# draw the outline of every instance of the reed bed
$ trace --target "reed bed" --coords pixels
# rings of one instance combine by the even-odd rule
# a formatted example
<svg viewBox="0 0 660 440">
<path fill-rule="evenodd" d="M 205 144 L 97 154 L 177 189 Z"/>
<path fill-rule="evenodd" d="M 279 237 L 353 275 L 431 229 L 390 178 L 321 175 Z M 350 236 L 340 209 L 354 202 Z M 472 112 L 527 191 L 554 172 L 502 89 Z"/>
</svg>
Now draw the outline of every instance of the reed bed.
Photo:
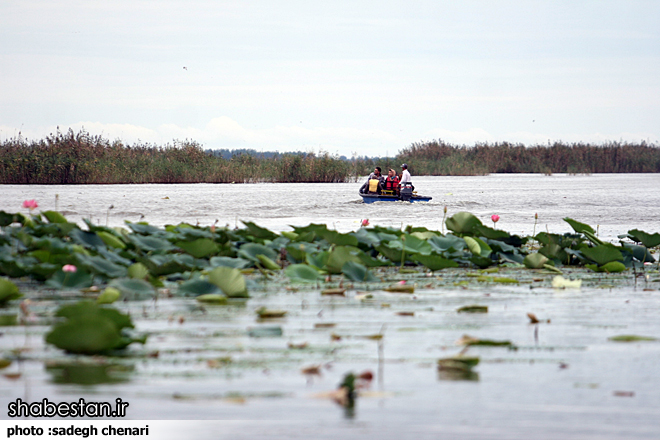
<svg viewBox="0 0 660 440">
<path fill-rule="evenodd" d="M 354 157 L 348 161 L 326 153 L 284 153 L 271 156 L 241 153 L 227 159 L 191 140 L 179 141 L 161 146 L 145 143 L 126 145 L 118 140 L 114 141 L 82 131 L 75 133 L 71 130 L 64 133 L 58 132 L 38 141 L 29 141 L 21 137 L 9 139 L 0 143 L 0 184 L 108 184 L 131 183 L 226 183 L 279 182 L 348 182 L 370 173 L 377 166 L 399 170 L 401 163 L 408 162 L 412 175 L 483 175 L 491 173 L 561 173 L 578 174 L 601 173 L 660 173 L 660 149 L 658 145 L 644 143 L 608 142 L 603 144 L 561 143 L 528 146 L 508 143 L 478 143 L 472 146 L 452 145 L 440 140 L 415 143 L 404 149 L 395 157 Z"/>
</svg>

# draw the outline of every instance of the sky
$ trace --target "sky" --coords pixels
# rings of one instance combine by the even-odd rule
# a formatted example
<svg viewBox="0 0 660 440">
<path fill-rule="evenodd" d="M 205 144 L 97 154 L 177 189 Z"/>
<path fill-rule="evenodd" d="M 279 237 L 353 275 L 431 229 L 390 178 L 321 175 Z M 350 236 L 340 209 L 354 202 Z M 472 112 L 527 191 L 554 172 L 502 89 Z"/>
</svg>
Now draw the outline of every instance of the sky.
<svg viewBox="0 0 660 440">
<path fill-rule="evenodd" d="M 259 151 L 307 151 L 352 156 L 392 156 L 413 143 L 439 139 L 458 144 L 505 141 L 519 143 L 634 141 L 659 142 L 660 126 L 660 1 L 540 1 L 456 1 L 270 0 L 236 1 L 160 0 L 156 1 L 4 0 L 0 3 L 0 140 L 21 136 L 38 140 L 57 130 L 80 129 L 126 143 L 145 142 L 160 144 L 186 139 L 197 141 L 207 148 L 250 148 Z"/>
</svg>

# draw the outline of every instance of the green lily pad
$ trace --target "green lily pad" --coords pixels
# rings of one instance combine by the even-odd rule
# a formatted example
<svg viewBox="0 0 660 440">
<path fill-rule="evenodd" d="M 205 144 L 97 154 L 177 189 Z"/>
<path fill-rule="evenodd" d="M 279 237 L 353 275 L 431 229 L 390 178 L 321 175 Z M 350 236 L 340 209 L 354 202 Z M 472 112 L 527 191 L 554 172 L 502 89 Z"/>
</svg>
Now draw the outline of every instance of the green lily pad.
<svg viewBox="0 0 660 440">
<path fill-rule="evenodd" d="M 642 243 L 646 248 L 652 248 L 660 245 L 660 233 L 649 234 L 643 231 L 637 229 L 633 229 L 628 231 L 628 235 L 637 241 Z"/>
<path fill-rule="evenodd" d="M 432 237 L 427 241 L 433 250 L 439 253 L 447 251 L 451 252 L 455 251 L 459 251 L 464 249 L 466 245 L 465 240 L 452 234 L 448 234 L 443 236 Z"/>
<path fill-rule="evenodd" d="M 622 263 L 617 261 L 613 261 L 608 263 L 601 266 L 591 264 L 587 264 L 584 266 L 596 272 L 618 273 L 622 272 L 626 270 L 626 266 Z"/>
<path fill-rule="evenodd" d="M 482 226 L 482 222 L 478 218 L 472 214 L 468 212 L 458 212 L 451 217 L 447 219 L 445 223 L 448 229 L 458 234 L 473 234 L 478 226 Z"/>
<path fill-rule="evenodd" d="M 342 267 L 342 273 L 348 278 L 353 281 L 360 282 L 370 282 L 378 280 L 365 266 L 359 263 L 352 261 L 347 261 Z"/>
<path fill-rule="evenodd" d="M 582 254 L 591 260 L 602 266 L 610 262 L 623 260 L 623 256 L 620 251 L 614 246 L 610 244 L 606 244 L 593 247 L 585 247 L 581 248 Z"/>
<path fill-rule="evenodd" d="M 245 225 L 251 235 L 257 238 L 260 238 L 270 240 L 276 239 L 278 235 L 271 231 L 265 228 L 259 226 L 252 222 L 246 221 L 241 221 Z"/>
<path fill-rule="evenodd" d="M 145 280 L 149 275 L 149 271 L 147 267 L 143 264 L 138 262 L 139 263 L 135 263 L 128 267 L 127 272 L 128 277 L 134 279 L 138 279 Z"/>
<path fill-rule="evenodd" d="M 208 294 L 221 294 L 225 296 L 220 288 L 216 285 L 208 281 L 200 279 L 197 279 L 183 282 L 178 288 L 178 294 L 185 296 L 196 296 Z"/>
<path fill-rule="evenodd" d="M 488 311 L 488 306 L 476 305 L 467 305 L 469 306 L 464 306 L 457 309 L 458 314 L 459 313 L 487 313 Z"/>
<path fill-rule="evenodd" d="M 108 232 L 104 231 L 97 231 L 96 233 L 101 240 L 105 243 L 106 246 L 118 249 L 125 249 L 126 245 L 121 239 L 114 235 Z"/>
<path fill-rule="evenodd" d="M 18 317 L 16 313 L 0 313 L 0 326 L 13 326 L 17 325 L 18 321 Z"/>
<path fill-rule="evenodd" d="M 331 273 L 336 274 L 342 273 L 342 269 L 347 262 L 351 261 L 360 265 L 361 261 L 357 255 L 360 251 L 356 248 L 351 246 L 338 246 L 332 251 L 331 251 L 324 267 Z"/>
<path fill-rule="evenodd" d="M 118 300 L 121 296 L 121 292 L 117 289 L 113 287 L 108 287 L 97 297 L 96 304 L 110 304 Z"/>
<path fill-rule="evenodd" d="M 230 298 L 245 298 L 249 297 L 244 276 L 238 269 L 226 267 L 218 267 L 209 272 L 208 275 L 209 281 L 217 286 Z"/>
<path fill-rule="evenodd" d="M 129 236 L 129 241 L 137 248 L 144 252 L 151 252 L 158 251 L 165 252 L 174 249 L 174 246 L 168 241 L 162 238 L 152 236 L 133 235 Z"/>
<path fill-rule="evenodd" d="M 449 259 L 436 255 L 427 255 L 417 254 L 412 256 L 412 259 L 420 263 L 432 271 L 435 271 L 447 268 L 454 267 L 458 267 L 459 265 L 456 261 Z"/>
<path fill-rule="evenodd" d="M 46 285 L 58 289 L 69 288 L 74 289 L 78 289 L 91 286 L 93 279 L 92 275 L 84 270 L 79 268 L 75 273 L 63 272 L 61 269 L 56 272 L 46 281 Z"/>
<path fill-rule="evenodd" d="M 99 248 L 105 248 L 105 244 L 103 241 L 96 233 L 83 231 L 79 229 L 74 229 L 69 234 L 73 241 L 81 245 L 86 248 L 98 249 Z"/>
<path fill-rule="evenodd" d="M 248 336 L 257 338 L 262 337 L 279 337 L 283 335 L 282 327 L 278 326 L 262 326 L 259 327 L 248 329 Z"/>
<path fill-rule="evenodd" d="M 176 243 L 176 247 L 177 246 L 185 251 L 189 254 L 196 258 L 202 258 L 207 257 L 218 253 L 219 249 L 215 242 L 208 238 L 201 238 L 191 242 L 187 242 L 181 241 Z"/>
<path fill-rule="evenodd" d="M 633 335 L 619 335 L 617 336 L 609 337 L 608 340 L 618 342 L 634 342 L 653 341 L 657 341 L 659 338 L 645 336 Z"/>
<path fill-rule="evenodd" d="M 477 256 L 481 255 L 481 249 L 480 245 L 474 238 L 468 236 L 464 237 L 463 237 L 465 241 L 468 248 L 473 255 L 477 255 Z"/>
<path fill-rule="evenodd" d="M 264 255 L 258 253 L 257 258 L 261 265 L 267 269 L 276 271 L 281 269 L 281 268 L 276 262 Z"/>
<path fill-rule="evenodd" d="M 114 279 L 110 284 L 110 286 L 115 288 L 122 292 L 123 297 L 129 300 L 140 300 L 152 298 L 155 294 L 155 291 L 152 285 L 144 280 L 125 278 Z"/>
<path fill-rule="evenodd" d="M 579 233 L 583 233 L 584 231 L 588 232 L 592 234 L 595 234 L 595 230 L 590 226 L 586 224 L 576 221 L 570 218 L 566 217 L 566 218 L 562 219 L 567 222 L 573 228 L 575 232 Z"/>
<path fill-rule="evenodd" d="M 248 267 L 253 264 L 251 261 L 241 258 L 235 258 L 223 256 L 212 257 L 209 261 L 211 267 L 221 267 L 219 266 L 234 268 L 239 269 L 243 269 Z"/>
<path fill-rule="evenodd" d="M 68 223 L 68 222 L 64 216 L 60 213 L 56 211 L 42 211 L 41 214 L 51 223 Z"/>
<path fill-rule="evenodd" d="M 11 300 L 17 299 L 21 297 L 22 295 L 19 290 L 17 286 L 12 282 L 4 278 L 0 278 L 0 304 L 4 304 Z"/>
<path fill-rule="evenodd" d="M 227 303 L 227 296 L 222 293 L 217 294 L 203 294 L 196 297 L 197 302 L 207 303 L 206 304 L 222 305 Z"/>
<path fill-rule="evenodd" d="M 241 246 L 238 252 L 238 256 L 254 262 L 256 263 L 259 262 L 257 255 L 264 255 L 272 260 L 277 260 L 277 253 L 272 249 L 264 245 L 259 244 L 255 243 L 248 243 Z"/>
<path fill-rule="evenodd" d="M 535 253 L 527 255 L 524 259 L 523 263 L 527 268 L 534 269 L 540 269 L 544 267 L 544 265 L 548 263 L 549 259 L 545 256 L 539 253 Z"/>
<path fill-rule="evenodd" d="M 315 269 L 305 264 L 294 264 L 289 266 L 285 269 L 285 273 L 292 281 L 301 282 L 316 282 L 320 276 L 319 272 Z"/>
<path fill-rule="evenodd" d="M 46 336 L 46 342 L 53 345 L 68 352 L 78 354 L 98 354 L 117 347 L 121 341 L 120 333 L 110 320 L 95 316 L 84 316 L 58 325 L 50 332 Z"/>
<path fill-rule="evenodd" d="M 125 277 L 127 273 L 127 268 L 111 262 L 100 256 L 87 256 L 79 254 L 78 257 L 79 264 L 90 272 L 109 278 L 116 278 Z"/>
<path fill-rule="evenodd" d="M 123 364 L 94 363 L 92 364 L 77 362 L 58 362 L 47 364 L 46 369 L 52 376 L 52 381 L 57 384 L 93 385 L 122 383 L 129 380 L 128 374 L 135 369 L 131 366 L 127 366 Z"/>
<path fill-rule="evenodd" d="M 474 367 L 478 365 L 480 361 L 480 357 L 459 356 L 450 357 L 439 359 L 437 363 L 440 370 L 450 370 L 471 371 Z"/>
</svg>

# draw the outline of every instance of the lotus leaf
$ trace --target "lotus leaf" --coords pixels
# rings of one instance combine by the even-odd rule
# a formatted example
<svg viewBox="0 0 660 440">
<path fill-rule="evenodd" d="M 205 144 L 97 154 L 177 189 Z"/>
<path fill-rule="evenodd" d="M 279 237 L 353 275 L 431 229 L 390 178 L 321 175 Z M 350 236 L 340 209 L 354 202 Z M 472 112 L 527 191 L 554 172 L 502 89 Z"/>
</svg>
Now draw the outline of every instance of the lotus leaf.
<svg viewBox="0 0 660 440">
<path fill-rule="evenodd" d="M 305 264 L 294 264 L 289 266 L 285 269 L 285 273 L 292 281 L 303 282 L 316 282 L 319 278 L 319 272 L 315 269 Z"/>
<path fill-rule="evenodd" d="M 149 275 L 149 271 L 147 267 L 143 264 L 138 262 L 131 265 L 127 270 L 127 274 L 129 278 L 135 279 L 146 280 Z"/>
<path fill-rule="evenodd" d="M 11 300 L 17 299 L 21 297 L 22 295 L 19 290 L 17 286 L 12 282 L 4 278 L 0 278 L 0 304 L 4 304 Z"/>
<path fill-rule="evenodd" d="M 165 239 L 154 236 L 146 236 L 134 234 L 129 236 L 129 240 L 135 247 L 144 252 L 166 252 L 172 250 L 174 247 L 170 242 Z"/>
<path fill-rule="evenodd" d="M 203 258 L 213 254 L 217 253 L 219 249 L 215 242 L 208 238 L 200 238 L 196 240 L 191 242 L 180 241 L 175 244 L 189 254 L 196 258 Z"/>
<path fill-rule="evenodd" d="M 155 276 L 169 275 L 170 274 L 183 272 L 191 269 L 196 266 L 192 256 L 188 255 L 174 255 L 168 254 L 166 255 L 153 255 L 139 259 L 149 270 L 150 273 Z"/>
<path fill-rule="evenodd" d="M 356 248 L 351 246 L 339 246 L 330 252 L 329 256 L 324 267 L 330 272 L 335 274 L 342 273 L 342 269 L 345 264 L 350 261 L 358 264 L 362 262 L 357 255 L 360 251 Z"/>
<path fill-rule="evenodd" d="M 163 230 L 154 226 L 149 225 L 148 223 L 144 222 L 133 223 L 129 221 L 125 221 L 128 227 L 132 230 L 137 234 L 148 235 L 146 236 L 153 235 L 161 235 L 165 232 Z"/>
<path fill-rule="evenodd" d="M 46 342 L 71 353 L 92 355 L 101 353 L 110 350 L 119 346 L 121 342 L 121 335 L 117 329 L 110 320 L 97 316 L 84 316 L 58 325 L 50 332 L 46 335 Z"/>
<path fill-rule="evenodd" d="M 257 255 L 264 255 L 272 260 L 277 259 L 277 253 L 272 249 L 264 245 L 256 243 L 248 243 L 241 246 L 239 251 L 238 256 L 254 262 L 255 263 L 259 262 Z"/>
<path fill-rule="evenodd" d="M 74 273 L 65 273 L 60 269 L 53 274 L 50 279 L 46 280 L 46 285 L 57 289 L 70 288 L 77 289 L 92 286 L 93 276 L 83 269 L 79 269 Z"/>
<path fill-rule="evenodd" d="M 90 272 L 109 278 L 116 278 L 125 277 L 127 273 L 127 269 L 124 267 L 111 262 L 99 256 L 87 256 L 78 254 L 77 258 L 80 266 L 82 266 Z"/>
<path fill-rule="evenodd" d="M 619 249 L 610 244 L 606 244 L 593 247 L 583 247 L 581 250 L 582 254 L 599 265 L 603 265 L 610 262 L 623 260 L 623 256 Z"/>
<path fill-rule="evenodd" d="M 660 245 L 660 233 L 649 234 L 643 231 L 637 229 L 633 229 L 628 231 L 628 235 L 636 241 L 641 242 L 644 246 L 648 248 L 652 248 Z"/>
<path fill-rule="evenodd" d="M 195 279 L 182 283 L 178 288 L 178 293 L 183 296 L 197 296 L 207 294 L 221 294 L 225 296 L 220 288 L 216 285 L 208 281 L 200 279 Z"/>
<path fill-rule="evenodd" d="M 457 309 L 458 314 L 459 313 L 487 313 L 488 311 L 488 306 L 476 305 L 467 305 L 469 306 L 464 306 Z"/>
<path fill-rule="evenodd" d="M 481 249 L 480 245 L 474 238 L 468 236 L 464 237 L 463 237 L 465 241 L 468 248 L 473 255 L 481 255 Z"/>
<path fill-rule="evenodd" d="M 271 231 L 265 228 L 259 226 L 252 222 L 246 221 L 241 221 L 245 225 L 251 236 L 258 238 L 270 240 L 276 239 L 278 235 Z"/>
<path fill-rule="evenodd" d="M 248 336 L 253 337 L 279 337 L 283 335 L 282 327 L 277 326 L 264 326 L 260 327 L 253 328 L 248 330 Z"/>
<path fill-rule="evenodd" d="M 360 282 L 370 282 L 378 280 L 364 265 L 357 263 L 353 261 L 347 261 L 342 267 L 342 273 L 348 278 L 353 281 Z"/>
<path fill-rule="evenodd" d="M 429 245 L 437 252 L 451 251 L 460 251 L 464 249 L 466 245 L 465 241 L 463 238 L 455 236 L 452 234 L 448 234 L 444 236 L 433 237 L 428 240 Z"/>
<path fill-rule="evenodd" d="M 416 261 L 422 264 L 426 267 L 432 271 L 440 270 L 446 268 L 454 267 L 458 267 L 458 263 L 453 260 L 447 259 L 437 255 L 429 255 L 416 254 L 412 258 Z"/>
<path fill-rule="evenodd" d="M 42 211 L 41 214 L 51 223 L 68 223 L 65 217 L 60 213 L 56 211 Z"/>
<path fill-rule="evenodd" d="M 223 294 L 204 294 L 196 297 L 196 301 L 208 304 L 222 305 L 227 303 L 227 296 Z"/>
<path fill-rule="evenodd" d="M 110 304 L 118 300 L 121 296 L 121 292 L 117 289 L 113 287 L 108 287 L 97 297 L 96 304 Z"/>
<path fill-rule="evenodd" d="M 608 340 L 618 342 L 632 342 L 653 341 L 657 341 L 659 338 L 645 336 L 631 335 L 619 335 L 617 336 L 609 337 Z"/>
<path fill-rule="evenodd" d="M 528 255 L 524 258 L 523 263 L 527 268 L 534 269 L 540 269 L 544 267 L 542 266 L 549 261 L 547 257 L 539 253 L 534 253 Z"/>
<path fill-rule="evenodd" d="M 267 269 L 272 270 L 280 270 L 281 268 L 276 262 L 264 255 L 260 254 L 256 256 L 260 264 Z"/>
<path fill-rule="evenodd" d="M 230 298 L 245 298 L 249 297 L 244 276 L 238 269 L 226 267 L 218 267 L 210 271 L 208 275 L 209 281 L 217 286 Z"/>
<path fill-rule="evenodd" d="M 55 363 L 48 363 L 46 369 L 53 377 L 53 382 L 59 384 L 93 385 L 102 384 L 110 384 L 126 382 L 128 379 L 126 373 L 133 371 L 133 367 L 120 364 L 109 364 L 105 363 L 95 364 L 88 364 L 77 362 L 59 362 Z"/>
<path fill-rule="evenodd" d="M 212 267 L 217 267 L 221 266 L 234 268 L 238 269 L 242 269 L 248 267 L 252 264 L 251 261 L 240 258 L 235 258 L 223 256 L 218 256 L 210 258 L 209 262 Z"/>
<path fill-rule="evenodd" d="M 622 243 L 623 248 L 628 251 L 631 252 L 634 258 L 641 262 L 655 262 L 655 259 L 647 247 L 644 246 L 634 245 L 627 243 Z"/>
<path fill-rule="evenodd" d="M 477 226 L 482 226 L 482 222 L 478 218 L 472 214 L 467 212 L 458 212 L 451 217 L 446 220 L 446 225 L 448 229 L 458 234 L 475 234 Z"/>
<path fill-rule="evenodd" d="M 120 290 L 124 298 L 131 300 L 139 300 L 153 298 L 155 292 L 153 286 L 144 280 L 125 278 L 120 278 L 113 280 L 110 284 L 110 286 Z"/>
<path fill-rule="evenodd" d="M 325 251 L 314 254 L 308 253 L 306 256 L 306 262 L 311 266 L 319 270 L 325 267 L 327 262 L 329 258 L 330 252 Z"/>
<path fill-rule="evenodd" d="M 83 231 L 79 229 L 75 229 L 71 231 L 70 236 L 75 242 L 87 248 L 96 249 L 101 248 L 105 248 L 105 244 L 103 241 L 96 233 Z"/>
<path fill-rule="evenodd" d="M 327 230 L 325 231 L 320 231 L 316 234 L 319 235 L 329 243 L 339 246 L 358 246 L 358 240 L 355 236 L 348 234 L 343 234 L 336 231 Z"/>
<path fill-rule="evenodd" d="M 566 218 L 562 219 L 567 222 L 573 228 L 575 232 L 580 233 L 588 232 L 592 234 L 595 234 L 595 230 L 590 226 L 586 224 L 576 221 L 570 218 L 566 217 Z"/>
<path fill-rule="evenodd" d="M 119 249 L 125 249 L 126 245 L 121 239 L 114 235 L 108 232 L 104 231 L 97 231 L 96 233 L 102 240 L 106 246 Z"/>
</svg>

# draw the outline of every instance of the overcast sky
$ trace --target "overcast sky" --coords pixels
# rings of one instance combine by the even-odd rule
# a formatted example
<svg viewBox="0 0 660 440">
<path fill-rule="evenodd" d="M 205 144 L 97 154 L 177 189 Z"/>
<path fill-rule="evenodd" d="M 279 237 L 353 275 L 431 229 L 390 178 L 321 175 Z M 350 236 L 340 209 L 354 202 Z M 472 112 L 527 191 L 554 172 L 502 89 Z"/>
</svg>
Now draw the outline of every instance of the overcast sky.
<svg viewBox="0 0 660 440">
<path fill-rule="evenodd" d="M 85 130 L 130 143 L 138 140 L 162 144 L 177 139 L 194 139 L 208 148 L 248 148 L 285 151 L 324 151 L 346 155 L 393 155 L 413 142 L 440 138 L 455 143 L 507 141 L 531 144 L 564 141 L 644 140 L 657 143 L 660 136 L 660 1 L 455 1 L 336 1 L 259 1 L 165 0 L 59 1 L 3 0 L 0 4 L 0 140 L 17 136 L 19 132 L 31 139 L 42 138 L 59 127 Z"/>
</svg>

